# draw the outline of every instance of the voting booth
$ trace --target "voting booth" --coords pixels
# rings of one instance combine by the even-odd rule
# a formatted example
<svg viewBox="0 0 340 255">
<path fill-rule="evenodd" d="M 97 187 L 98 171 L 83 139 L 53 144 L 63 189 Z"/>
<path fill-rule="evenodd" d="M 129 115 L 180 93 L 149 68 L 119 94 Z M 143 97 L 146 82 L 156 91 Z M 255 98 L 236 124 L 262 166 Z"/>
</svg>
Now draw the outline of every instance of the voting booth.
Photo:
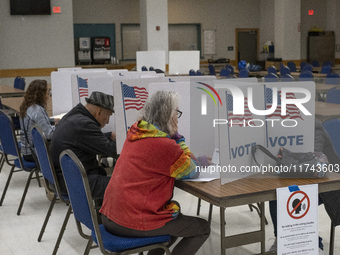
<svg viewBox="0 0 340 255">
<path fill-rule="evenodd" d="M 169 51 L 169 73 L 170 75 L 189 74 L 189 71 L 192 69 L 196 71 L 200 68 L 200 51 Z"/>
<path fill-rule="evenodd" d="M 128 129 L 139 119 L 141 111 L 148 97 L 153 93 L 159 90 L 172 91 L 178 92 L 180 96 L 180 107 L 184 117 L 179 120 L 179 131 L 186 137 L 186 143 L 190 146 L 190 102 L 190 77 L 148 77 L 150 78 L 136 79 L 115 80 L 113 84 L 114 88 L 115 106 L 117 141 L 117 152 L 120 153 L 124 143 Z M 208 77 L 209 80 L 216 78 L 214 77 Z M 194 77 L 195 81 L 200 78 Z M 201 77 L 200 79 L 205 79 Z"/>
<path fill-rule="evenodd" d="M 148 70 L 151 66 L 155 69 L 159 69 L 165 72 L 166 68 L 166 52 L 164 51 L 137 51 L 136 54 L 136 62 L 137 70 L 140 71 L 144 65 Z"/>
<path fill-rule="evenodd" d="M 219 106 L 218 113 L 218 119 L 214 121 L 214 126 L 218 128 L 219 138 L 220 160 L 220 166 L 224 169 L 221 172 L 221 184 L 261 172 L 264 168 L 250 167 L 256 165 L 252 157 L 251 151 L 254 146 L 258 144 L 263 146 L 269 150 L 272 154 L 277 155 L 280 147 L 284 147 L 294 152 L 314 152 L 314 136 L 315 86 L 314 82 L 264 83 L 255 84 L 243 83 L 225 84 L 225 88 L 222 89 L 223 85 L 223 81 L 219 81 L 219 92 L 222 102 Z M 267 157 L 259 155 L 258 160 L 263 167 L 274 163 Z"/>
</svg>

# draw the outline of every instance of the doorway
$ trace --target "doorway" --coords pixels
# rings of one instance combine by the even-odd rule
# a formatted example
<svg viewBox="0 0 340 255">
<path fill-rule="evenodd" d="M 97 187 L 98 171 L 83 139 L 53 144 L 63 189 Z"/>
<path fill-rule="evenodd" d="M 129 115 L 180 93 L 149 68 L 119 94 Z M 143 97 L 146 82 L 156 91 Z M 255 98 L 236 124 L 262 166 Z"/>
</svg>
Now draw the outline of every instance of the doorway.
<svg viewBox="0 0 340 255">
<path fill-rule="evenodd" d="M 235 30 L 236 36 L 236 44 L 235 42 L 236 48 L 236 66 L 240 60 L 244 60 L 248 63 L 255 64 L 257 63 L 258 48 L 259 42 L 259 29 L 237 29 Z"/>
</svg>

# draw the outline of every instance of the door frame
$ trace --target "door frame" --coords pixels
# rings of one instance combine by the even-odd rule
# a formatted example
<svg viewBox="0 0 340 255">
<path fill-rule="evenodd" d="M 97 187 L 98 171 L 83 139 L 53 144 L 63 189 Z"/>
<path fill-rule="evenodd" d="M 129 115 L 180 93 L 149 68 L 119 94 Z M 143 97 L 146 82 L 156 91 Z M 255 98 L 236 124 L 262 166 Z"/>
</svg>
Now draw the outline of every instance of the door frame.
<svg viewBox="0 0 340 255">
<path fill-rule="evenodd" d="M 257 36 L 257 50 L 256 54 L 258 54 L 259 50 L 259 28 L 236 28 L 235 31 L 235 53 L 236 67 L 238 67 L 239 60 L 238 57 L 238 32 L 256 32 Z"/>
</svg>

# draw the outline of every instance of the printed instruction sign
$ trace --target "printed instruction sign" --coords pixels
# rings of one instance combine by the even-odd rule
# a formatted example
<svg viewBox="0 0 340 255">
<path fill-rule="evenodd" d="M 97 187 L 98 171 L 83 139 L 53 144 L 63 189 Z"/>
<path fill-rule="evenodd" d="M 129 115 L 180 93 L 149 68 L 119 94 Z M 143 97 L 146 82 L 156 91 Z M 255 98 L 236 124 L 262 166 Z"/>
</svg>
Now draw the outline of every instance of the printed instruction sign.
<svg viewBox="0 0 340 255">
<path fill-rule="evenodd" d="M 291 255 L 295 254 L 304 255 L 319 255 L 318 242 L 318 187 L 317 183 L 312 185 L 293 186 L 277 189 L 277 255 Z"/>
</svg>

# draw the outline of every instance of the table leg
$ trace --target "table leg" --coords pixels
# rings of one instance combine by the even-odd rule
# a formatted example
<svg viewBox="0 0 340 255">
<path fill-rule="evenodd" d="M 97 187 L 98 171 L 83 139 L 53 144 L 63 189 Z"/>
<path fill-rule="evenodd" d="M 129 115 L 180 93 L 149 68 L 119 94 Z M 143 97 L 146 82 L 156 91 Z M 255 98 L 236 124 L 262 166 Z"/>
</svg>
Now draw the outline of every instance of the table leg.
<svg viewBox="0 0 340 255">
<path fill-rule="evenodd" d="M 260 226 L 261 230 L 261 254 L 265 254 L 265 224 L 266 220 L 265 215 L 265 203 L 263 202 L 260 203 L 261 219 L 261 228 Z"/>
<path fill-rule="evenodd" d="M 224 207 L 220 207 L 220 230 L 221 246 L 221 255 L 226 255 L 225 249 L 226 251 L 225 243 L 224 238 L 225 240 L 225 209 Z"/>
</svg>

